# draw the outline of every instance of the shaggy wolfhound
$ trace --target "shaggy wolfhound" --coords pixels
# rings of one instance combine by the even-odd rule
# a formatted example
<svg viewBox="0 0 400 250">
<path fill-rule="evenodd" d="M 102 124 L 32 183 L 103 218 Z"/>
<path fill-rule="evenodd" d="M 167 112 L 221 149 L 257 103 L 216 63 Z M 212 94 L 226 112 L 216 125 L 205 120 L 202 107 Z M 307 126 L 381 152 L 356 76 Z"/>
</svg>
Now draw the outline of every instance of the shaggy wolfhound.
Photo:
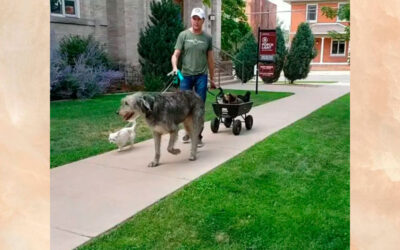
<svg viewBox="0 0 400 250">
<path fill-rule="evenodd" d="M 160 154 L 161 135 L 169 133 L 170 137 L 168 147 L 168 152 L 175 155 L 180 153 L 180 150 L 174 147 L 178 134 L 179 124 L 183 122 L 186 131 L 191 138 L 191 151 L 189 160 L 196 160 L 197 149 L 197 145 L 199 141 L 199 135 L 203 128 L 204 124 L 204 104 L 200 97 L 192 91 L 180 91 L 176 92 L 169 92 L 153 95 L 140 92 L 130 95 L 122 99 L 120 108 L 118 112 L 125 120 L 129 120 L 136 119 L 139 115 L 143 115 L 147 123 L 152 130 L 155 144 L 155 156 L 153 161 L 148 164 L 148 167 L 154 167 L 159 164 Z"/>
</svg>

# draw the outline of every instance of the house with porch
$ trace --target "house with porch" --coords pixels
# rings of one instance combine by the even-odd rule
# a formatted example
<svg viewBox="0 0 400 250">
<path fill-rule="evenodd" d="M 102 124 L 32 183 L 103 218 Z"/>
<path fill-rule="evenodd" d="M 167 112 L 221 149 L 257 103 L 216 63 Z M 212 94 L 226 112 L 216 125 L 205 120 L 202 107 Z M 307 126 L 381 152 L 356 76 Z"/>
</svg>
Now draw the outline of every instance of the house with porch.
<svg viewBox="0 0 400 250">
<path fill-rule="evenodd" d="M 349 60 L 350 48 L 350 41 L 338 40 L 333 39 L 328 36 L 328 31 L 335 31 L 341 34 L 345 34 L 345 27 L 351 24 L 346 20 L 340 20 L 339 17 L 331 19 L 323 15 L 322 11 L 322 7 L 330 7 L 336 9 L 340 9 L 341 5 L 348 4 L 350 0 L 333 1 L 335 0 L 284 0 L 284 2 L 289 3 L 291 6 L 290 40 L 292 40 L 297 30 L 299 24 L 303 22 L 308 22 L 315 37 L 315 47 L 317 51 L 317 56 L 313 59 L 311 69 L 314 70 L 350 70 Z"/>
</svg>

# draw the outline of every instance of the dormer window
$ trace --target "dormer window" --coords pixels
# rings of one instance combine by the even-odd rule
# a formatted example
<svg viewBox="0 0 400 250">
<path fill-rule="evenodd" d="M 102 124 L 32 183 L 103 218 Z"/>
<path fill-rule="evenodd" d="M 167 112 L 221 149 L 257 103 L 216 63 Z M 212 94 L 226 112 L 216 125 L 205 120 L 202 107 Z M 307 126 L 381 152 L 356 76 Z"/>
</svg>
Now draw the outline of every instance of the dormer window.
<svg viewBox="0 0 400 250">
<path fill-rule="evenodd" d="M 308 4 L 307 7 L 306 16 L 307 14 L 306 18 L 307 16 L 307 22 L 317 22 L 317 4 Z"/>
<path fill-rule="evenodd" d="M 79 0 L 50 0 L 51 14 L 57 16 L 77 17 L 79 17 Z"/>
</svg>

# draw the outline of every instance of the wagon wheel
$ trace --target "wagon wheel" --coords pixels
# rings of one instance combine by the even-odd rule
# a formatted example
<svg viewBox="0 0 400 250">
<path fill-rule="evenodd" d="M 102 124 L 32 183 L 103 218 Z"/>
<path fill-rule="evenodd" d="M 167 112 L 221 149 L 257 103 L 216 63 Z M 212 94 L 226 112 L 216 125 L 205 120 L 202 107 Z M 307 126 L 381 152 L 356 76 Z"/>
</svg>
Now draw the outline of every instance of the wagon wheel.
<svg viewBox="0 0 400 250">
<path fill-rule="evenodd" d="M 234 135 L 239 135 L 241 130 L 241 121 L 239 120 L 234 120 L 233 123 L 232 131 Z"/>
<path fill-rule="evenodd" d="M 217 133 L 218 131 L 220 122 L 218 118 L 217 117 L 215 118 L 211 121 L 211 129 L 213 133 Z"/>
<path fill-rule="evenodd" d="M 224 122 L 225 127 L 228 128 L 231 126 L 232 122 L 232 118 L 225 118 L 223 124 Z"/>
<path fill-rule="evenodd" d="M 253 117 L 250 115 L 246 117 L 245 120 L 245 125 L 247 130 L 250 130 L 252 128 L 253 124 Z"/>
</svg>

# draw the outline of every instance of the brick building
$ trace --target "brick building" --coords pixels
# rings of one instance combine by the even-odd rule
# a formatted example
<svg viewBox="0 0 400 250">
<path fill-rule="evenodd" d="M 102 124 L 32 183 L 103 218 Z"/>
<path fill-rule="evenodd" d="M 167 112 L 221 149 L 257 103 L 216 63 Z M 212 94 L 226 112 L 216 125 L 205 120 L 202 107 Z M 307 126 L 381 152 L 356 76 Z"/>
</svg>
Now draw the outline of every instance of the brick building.
<svg viewBox="0 0 400 250">
<path fill-rule="evenodd" d="M 292 40 L 297 30 L 298 25 L 303 22 L 308 22 L 315 37 L 315 47 L 318 53 L 312 62 L 312 70 L 350 70 L 349 59 L 350 44 L 348 41 L 334 40 L 328 36 L 328 31 L 335 31 L 342 34 L 346 33 L 344 28 L 350 24 L 347 20 L 339 20 L 339 18 L 331 19 L 323 15 L 321 8 L 325 6 L 337 9 L 342 5 L 349 3 L 349 0 L 338 1 L 322 0 L 283 0 L 291 5 L 291 17 L 290 40 Z"/>
<path fill-rule="evenodd" d="M 267 0 L 246 0 L 246 13 L 248 18 L 248 22 L 252 30 L 253 34 L 257 37 L 258 31 L 258 27 L 265 29 L 276 29 L 276 12 L 277 8 L 275 4 L 272 3 Z"/>
</svg>

